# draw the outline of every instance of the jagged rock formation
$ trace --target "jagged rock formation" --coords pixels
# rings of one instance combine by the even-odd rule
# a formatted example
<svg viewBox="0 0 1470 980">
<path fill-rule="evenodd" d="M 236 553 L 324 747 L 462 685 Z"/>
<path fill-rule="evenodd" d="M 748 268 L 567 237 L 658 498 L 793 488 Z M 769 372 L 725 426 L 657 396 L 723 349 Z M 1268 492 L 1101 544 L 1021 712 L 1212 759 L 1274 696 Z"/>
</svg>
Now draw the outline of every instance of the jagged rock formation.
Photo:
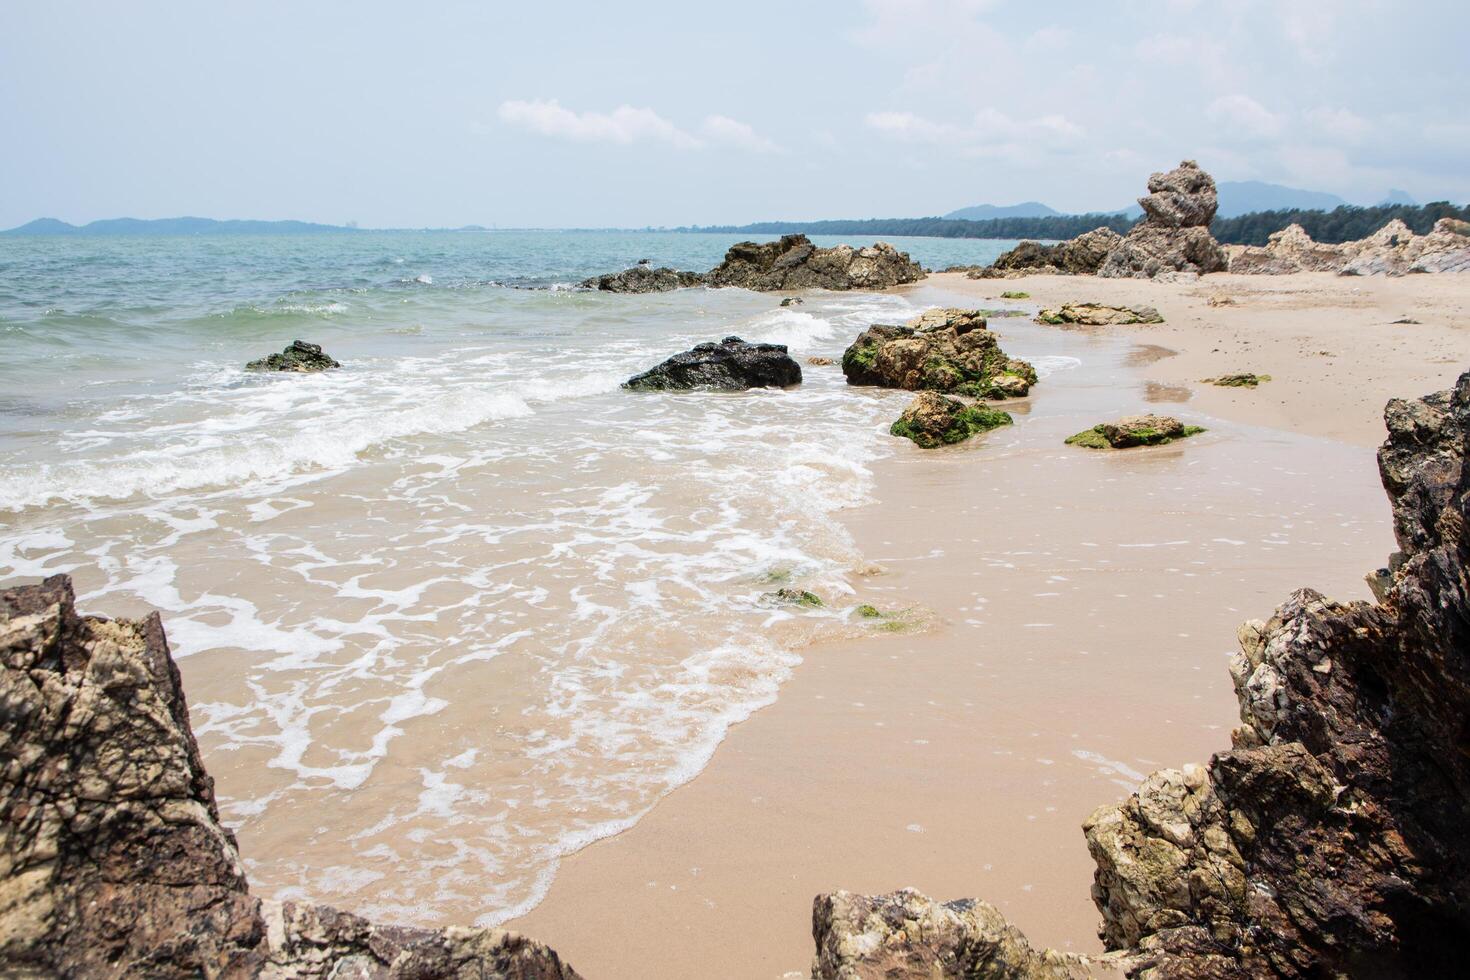
<svg viewBox="0 0 1470 980">
<path fill-rule="evenodd" d="M 762 291 L 815 288 L 835 290 L 866 289 L 883 289 L 900 284 L 915 282 L 925 277 L 922 267 L 888 243 L 881 242 L 859 249 L 844 245 L 824 249 L 813 245 L 805 235 L 784 235 L 777 241 L 763 243 L 743 242 L 729 248 L 723 262 L 708 273 L 707 282 L 716 287 L 739 287 Z"/>
<path fill-rule="evenodd" d="M 648 371 L 635 376 L 623 384 L 625 388 L 641 390 L 682 390 L 700 388 L 727 390 L 742 390 L 755 387 L 787 387 L 802 383 L 801 367 L 788 355 L 786 345 L 746 342 L 737 337 L 728 337 L 718 343 L 704 343 L 671 357 Z"/>
<path fill-rule="evenodd" d="M 921 391 L 890 428 L 890 434 L 909 439 L 921 448 L 929 448 L 961 442 L 975 434 L 1013 423 L 1010 413 L 982 406 L 972 406 L 932 391 Z"/>
<path fill-rule="evenodd" d="M 340 363 L 323 352 L 322 348 L 318 345 L 296 340 L 280 353 L 274 353 L 246 364 L 247 370 L 311 373 L 341 367 Z"/>
<path fill-rule="evenodd" d="M 1064 980 L 1085 975 L 1085 958 L 1036 949 L 990 904 L 966 899 L 940 904 L 910 888 L 886 895 L 871 897 L 841 891 L 816 897 L 813 910 L 813 932 L 816 948 L 811 975 L 818 980 L 876 980 L 880 978 L 1007 980 Z"/>
<path fill-rule="evenodd" d="M 1141 446 L 1161 445 L 1204 432 L 1202 427 L 1186 425 L 1177 418 L 1152 414 L 1143 414 L 1123 418 L 1113 422 L 1102 423 L 1065 439 L 1066 444 L 1098 449 L 1123 449 Z"/>
<path fill-rule="evenodd" d="M 1243 723 L 1232 735 L 1233 747 L 1202 766 L 1156 772 L 1124 804 L 1101 807 L 1084 824 L 1088 847 L 1097 865 L 1093 894 L 1104 920 L 1100 935 L 1130 976 L 1144 978 L 1354 977 L 1409 978 L 1459 975 L 1470 928 L 1470 577 L 1470 376 L 1467 371 L 1451 391 L 1389 403 L 1385 414 L 1389 435 L 1377 457 L 1390 501 L 1399 551 L 1369 579 L 1379 602 L 1335 603 L 1309 589 L 1297 591 L 1269 619 L 1243 625 L 1232 671 Z M 887 955 L 881 940 L 851 944 L 844 959 L 822 956 L 843 916 L 820 897 L 813 916 L 818 955 L 813 975 L 928 979 L 935 976 L 1048 976 L 1039 970 L 1008 974 L 972 958 L 963 973 L 927 967 L 967 948 L 964 934 L 932 932 L 943 946 L 912 970 Z M 926 902 L 904 911 L 904 927 L 931 914 Z"/>
<path fill-rule="evenodd" d="M 83 618 L 76 613 L 70 579 L 57 575 L 38 584 L 0 592 L 0 792 L 0 974 L 9 977 L 144 977 L 161 980 L 201 977 L 358 978 L 365 980 L 575 980 L 577 974 L 548 948 L 510 932 L 485 929 L 434 930 L 376 925 L 354 915 L 308 904 L 264 902 L 250 895 L 234 837 L 220 822 L 212 788 L 191 729 L 179 675 L 156 613 L 141 621 Z"/>
<path fill-rule="evenodd" d="M 1218 205 L 1214 179 L 1193 161 L 1185 160 L 1173 171 L 1152 174 L 1148 183 L 1149 194 L 1137 200 L 1145 213 L 1144 220 L 1135 225 L 1099 266 L 1097 274 L 1105 278 L 1157 278 L 1161 276 L 1195 275 L 1226 270 L 1225 254 L 1208 230 Z"/>
<path fill-rule="evenodd" d="M 1397 276 L 1411 273 L 1470 272 L 1470 223 L 1450 218 L 1439 219 L 1429 234 L 1417 236 L 1401 220 L 1395 219 L 1367 238 L 1338 244 L 1316 243 L 1300 225 L 1294 224 L 1269 236 L 1267 246 L 1226 246 L 1230 273 L 1277 275 L 1308 271 L 1327 271 L 1345 275 L 1380 275 Z"/>
<path fill-rule="evenodd" d="M 903 326 L 875 325 L 864 331 L 844 353 L 841 364 L 848 384 L 958 393 L 973 397 L 997 399 L 1024 396 L 1038 379 L 1031 364 L 1004 354 L 994 333 L 988 330 L 986 319 L 979 310 L 938 309 L 919 315 Z"/>
<path fill-rule="evenodd" d="M 1123 237 L 1108 227 L 1100 227 L 1068 241 L 1050 245 L 1043 244 L 1033 241 L 1024 241 L 1015 248 L 1002 254 L 988 267 L 966 270 L 968 278 L 1011 278 L 1032 274 L 1065 274 L 1070 275 L 1095 274 L 1109 253 L 1122 242 Z"/>
<path fill-rule="evenodd" d="M 1036 317 L 1036 322 L 1051 325 L 1083 325 L 1094 326 L 1163 323 L 1164 319 L 1154 307 L 1140 307 L 1136 308 L 1087 303 L 1065 303 L 1058 309 L 1042 309 Z"/>
<path fill-rule="evenodd" d="M 633 267 L 619 272 L 590 278 L 580 283 L 581 287 L 603 291 L 634 294 L 661 292 L 702 285 L 706 281 L 703 273 L 676 270 L 666 267 L 655 268 L 641 263 Z"/>
<path fill-rule="evenodd" d="M 1256 388 L 1261 384 L 1272 380 L 1271 375 L 1242 372 L 1201 379 L 1201 383 L 1224 387 L 1233 387 Z"/>
</svg>

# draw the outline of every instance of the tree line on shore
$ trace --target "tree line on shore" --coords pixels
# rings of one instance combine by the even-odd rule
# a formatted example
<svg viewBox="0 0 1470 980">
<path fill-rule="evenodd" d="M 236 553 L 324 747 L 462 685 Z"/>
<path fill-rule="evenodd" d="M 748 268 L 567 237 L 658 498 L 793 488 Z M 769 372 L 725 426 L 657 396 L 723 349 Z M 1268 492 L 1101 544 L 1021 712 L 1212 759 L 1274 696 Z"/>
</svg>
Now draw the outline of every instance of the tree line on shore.
<svg viewBox="0 0 1470 980">
<path fill-rule="evenodd" d="M 797 233 L 830 235 L 1065 240 L 1104 226 L 1124 235 L 1140 218 L 1119 213 L 1095 214 L 967 220 L 932 217 L 791 222 L 773 221 L 737 226 L 690 226 L 673 229 L 680 232 L 739 233 L 773 235 Z M 1458 207 L 1444 201 L 1423 205 L 1341 206 L 1331 211 L 1297 209 L 1255 212 L 1228 218 L 1216 217 L 1210 226 L 1211 233 L 1222 244 L 1266 245 L 1269 235 L 1294 223 L 1301 225 L 1316 242 L 1337 243 L 1368 237 L 1393 219 L 1400 219 L 1417 234 L 1426 234 L 1441 217 L 1470 220 L 1470 205 Z"/>
</svg>

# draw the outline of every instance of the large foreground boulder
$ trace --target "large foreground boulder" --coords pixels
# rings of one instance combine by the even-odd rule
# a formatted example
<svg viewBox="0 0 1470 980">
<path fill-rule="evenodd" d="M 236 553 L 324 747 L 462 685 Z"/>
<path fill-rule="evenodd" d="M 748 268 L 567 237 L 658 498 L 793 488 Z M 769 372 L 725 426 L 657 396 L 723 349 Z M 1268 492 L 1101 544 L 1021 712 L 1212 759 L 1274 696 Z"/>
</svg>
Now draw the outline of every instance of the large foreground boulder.
<svg viewBox="0 0 1470 980">
<path fill-rule="evenodd" d="M 1411 273 L 1470 272 L 1470 224 L 1456 219 L 1444 218 L 1439 220 L 1428 235 L 1418 236 L 1400 220 L 1395 218 L 1368 238 L 1336 244 L 1317 243 L 1300 225 L 1294 224 L 1270 236 L 1266 246 L 1226 246 L 1231 273 L 1276 275 L 1313 271 L 1327 271 L 1345 275 L 1375 275 L 1398 276 Z"/>
<path fill-rule="evenodd" d="M 998 399 L 1024 396 L 1037 381 L 1036 371 L 1030 363 L 1007 356 L 979 310 L 937 309 L 915 317 L 902 326 L 874 325 L 859 336 L 843 355 L 842 366 L 848 384 L 958 393 L 978 398 Z"/>
<path fill-rule="evenodd" d="M 340 363 L 325 353 L 319 345 L 296 340 L 280 353 L 274 353 L 246 364 L 246 370 L 312 373 L 340 367 Z"/>
<path fill-rule="evenodd" d="M 1137 200 L 1146 215 L 1109 254 L 1096 271 L 1099 276 L 1107 278 L 1156 278 L 1162 275 L 1193 275 L 1224 271 L 1227 263 L 1224 252 L 1208 230 L 1219 204 L 1214 179 L 1193 161 L 1186 160 L 1172 171 L 1152 174 L 1148 183 L 1149 194 Z"/>
<path fill-rule="evenodd" d="M 580 285 L 584 288 L 610 292 L 639 294 L 669 291 L 701 285 L 705 282 L 705 275 L 701 273 L 675 270 L 667 267 L 655 267 L 642 263 L 620 272 L 593 277 L 583 281 Z"/>
<path fill-rule="evenodd" d="M 1083 825 L 1096 870 L 1092 895 L 1104 919 L 1099 935 L 1132 978 L 1440 977 L 1462 974 L 1466 936 L 1470 934 L 1470 550 L 1470 372 L 1451 391 L 1389 403 L 1385 413 L 1389 436 L 1377 455 L 1399 549 L 1370 579 L 1377 602 L 1336 603 L 1307 588 L 1292 594 L 1269 620 L 1246 623 L 1231 667 L 1242 723 L 1232 734 L 1232 747 L 1203 765 L 1156 772 L 1122 804 L 1101 807 Z M 1041 972 L 1007 973 L 1004 957 L 970 962 L 969 974 L 878 968 L 894 961 L 881 941 L 851 943 L 839 973 L 821 955 L 844 917 L 819 897 L 812 930 L 819 946 L 814 977 L 1047 976 Z M 958 957 L 970 940 L 952 931 L 931 933 Z"/>
<path fill-rule="evenodd" d="M 879 290 L 925 278 L 922 267 L 888 243 L 880 242 L 858 250 L 846 245 L 823 249 L 813 245 L 805 235 L 794 234 L 766 243 L 743 242 L 730 247 L 723 262 L 708 273 L 708 285 L 719 287 L 739 287 L 762 291 L 817 288 L 836 290 L 867 289 Z"/>
<path fill-rule="evenodd" d="M 760 387 L 789 387 L 802 382 L 801 367 L 789 355 L 786 345 L 761 343 L 751 344 L 733 336 L 716 343 L 702 343 L 687 351 L 674 355 L 653 368 L 629 379 L 623 387 L 638 390 L 676 390 L 699 389 L 739 390 Z"/>
<path fill-rule="evenodd" d="M 503 930 L 458 928 L 438 930 L 384 926 L 324 906 L 263 901 L 250 895 L 234 835 L 220 823 L 211 779 L 203 766 L 176 668 L 157 613 L 141 620 L 108 620 L 77 615 L 70 579 L 57 575 L 42 583 L 0 592 L 0 843 L 0 974 L 7 977 L 288 978 L 362 978 L 366 980 L 574 980 L 578 975 L 550 949 Z"/>
</svg>

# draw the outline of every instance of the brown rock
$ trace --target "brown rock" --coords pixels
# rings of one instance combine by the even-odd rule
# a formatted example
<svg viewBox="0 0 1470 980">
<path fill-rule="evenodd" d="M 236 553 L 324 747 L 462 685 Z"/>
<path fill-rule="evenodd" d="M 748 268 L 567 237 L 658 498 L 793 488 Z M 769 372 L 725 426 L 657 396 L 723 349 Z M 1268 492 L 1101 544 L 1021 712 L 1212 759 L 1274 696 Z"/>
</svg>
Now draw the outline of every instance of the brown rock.
<svg viewBox="0 0 1470 980">
<path fill-rule="evenodd" d="M 923 313 L 902 326 L 876 325 L 861 334 L 843 354 L 842 365 L 848 384 L 960 393 L 980 398 L 1005 398 L 1023 396 L 1037 380 L 1034 368 L 1027 362 L 1008 357 L 1001 349 L 996 335 L 987 329 L 986 319 L 979 310 L 941 309 Z"/>
<path fill-rule="evenodd" d="M 249 894 L 233 835 L 220 824 L 212 787 L 192 732 L 180 680 L 157 613 L 139 621 L 78 617 L 69 578 L 57 575 L 40 584 L 0 592 L 0 716 L 0 970 L 0 975 L 15 977 L 145 977 L 166 980 L 198 977 L 345 978 L 573 980 L 577 975 L 549 949 L 510 932 L 480 929 L 431 930 L 380 926 L 328 908 L 297 903 L 263 903 Z"/>
<path fill-rule="evenodd" d="M 1150 193 L 1138 200 L 1146 215 L 1107 256 L 1098 268 L 1097 275 L 1107 278 L 1152 278 L 1196 275 L 1226 270 L 1227 261 L 1224 253 L 1208 231 L 1218 204 L 1214 179 L 1193 161 L 1186 160 L 1171 172 L 1151 174 L 1148 185 Z"/>
<path fill-rule="evenodd" d="M 729 248 L 723 262 L 709 273 L 706 280 L 709 285 L 719 287 L 738 287 L 762 291 L 820 288 L 833 290 L 872 289 L 879 290 L 925 278 L 922 267 L 884 241 L 858 250 L 843 244 L 830 249 L 814 246 L 805 235 L 785 235 L 777 241 L 763 243 L 743 242 Z"/>
</svg>

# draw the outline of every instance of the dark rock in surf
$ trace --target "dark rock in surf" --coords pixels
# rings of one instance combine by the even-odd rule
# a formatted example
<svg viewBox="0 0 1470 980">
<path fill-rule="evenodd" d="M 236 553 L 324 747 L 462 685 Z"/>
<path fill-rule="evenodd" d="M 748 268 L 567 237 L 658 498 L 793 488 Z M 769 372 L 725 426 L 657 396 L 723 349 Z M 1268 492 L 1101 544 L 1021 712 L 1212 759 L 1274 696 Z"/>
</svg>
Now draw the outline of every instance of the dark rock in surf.
<svg viewBox="0 0 1470 980">
<path fill-rule="evenodd" d="M 182 685 L 157 612 L 142 620 L 109 620 L 77 615 L 70 579 L 57 575 L 41 583 L 0 592 L 0 923 L 0 975 L 8 977 L 144 977 L 160 980 L 212 977 L 294 980 L 331 977 L 379 980 L 576 980 L 578 975 L 548 947 L 501 929 L 437 929 L 385 926 L 321 905 L 263 900 L 250 894 L 234 834 L 220 822 L 212 779 L 206 771 L 192 730 Z"/>
<path fill-rule="evenodd" d="M 584 280 L 580 285 L 584 288 L 610 292 L 639 294 L 669 291 L 705 284 L 705 276 L 700 273 L 675 270 L 667 267 L 651 268 L 648 264 L 641 263 L 629 269 Z"/>
<path fill-rule="evenodd" d="M 628 380 L 623 387 L 638 390 L 676 390 L 699 389 L 739 390 L 760 387 L 789 387 L 802 382 L 801 367 L 789 356 L 786 345 L 746 342 L 737 337 L 728 337 L 718 343 L 704 343 L 671 357 L 655 367 Z"/>
<path fill-rule="evenodd" d="M 312 373 L 340 367 L 340 363 L 325 353 L 319 345 L 296 340 L 282 352 L 249 362 L 246 366 L 246 370 Z"/>
<path fill-rule="evenodd" d="M 761 291 L 819 288 L 834 290 L 881 289 L 922 279 L 926 272 L 907 255 L 884 241 L 857 250 L 847 245 L 824 248 L 816 246 L 804 235 L 794 233 L 766 243 L 742 242 L 729 248 L 723 262 L 707 275 L 708 284 L 717 287 L 738 287 Z"/>
</svg>

